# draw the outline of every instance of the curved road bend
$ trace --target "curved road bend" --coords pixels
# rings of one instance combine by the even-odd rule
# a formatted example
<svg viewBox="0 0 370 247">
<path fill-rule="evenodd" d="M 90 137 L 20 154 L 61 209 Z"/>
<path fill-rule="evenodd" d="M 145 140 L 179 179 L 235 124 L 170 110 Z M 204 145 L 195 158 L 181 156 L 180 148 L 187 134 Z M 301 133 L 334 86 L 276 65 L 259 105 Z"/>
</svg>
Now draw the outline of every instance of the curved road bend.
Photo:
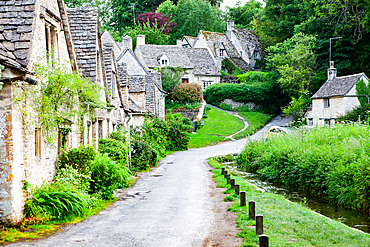
<svg viewBox="0 0 370 247">
<path fill-rule="evenodd" d="M 208 173 L 210 169 L 205 160 L 210 157 L 240 152 L 246 144 L 246 139 L 230 142 L 210 147 L 179 152 L 170 155 L 163 159 L 160 166 L 152 171 L 143 175 L 134 186 L 124 191 L 118 196 L 120 200 L 115 203 L 108 209 L 78 224 L 65 227 L 62 231 L 44 239 L 14 244 L 10 246 L 48 246 L 52 247 L 59 246 L 140 246 L 165 247 L 200 246 L 209 233 L 213 222 L 212 202 L 209 195 L 210 189 L 208 185 L 211 183 Z M 278 117 L 258 133 L 250 138 L 257 139 L 261 138 L 271 125 L 277 125 Z"/>
</svg>

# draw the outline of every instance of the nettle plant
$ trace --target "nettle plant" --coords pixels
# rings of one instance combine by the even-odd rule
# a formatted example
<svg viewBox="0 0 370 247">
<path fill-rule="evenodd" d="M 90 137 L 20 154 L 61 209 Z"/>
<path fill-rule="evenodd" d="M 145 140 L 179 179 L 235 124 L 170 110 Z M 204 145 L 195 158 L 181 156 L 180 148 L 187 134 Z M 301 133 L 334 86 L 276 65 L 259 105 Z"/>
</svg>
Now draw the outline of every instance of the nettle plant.
<svg viewBox="0 0 370 247">
<path fill-rule="evenodd" d="M 23 121 L 29 128 L 31 124 L 41 129 L 46 140 L 46 142 L 55 146 L 59 129 L 68 128 L 72 124 L 76 124 L 82 128 L 82 122 L 83 116 L 94 118 L 94 108 L 105 105 L 100 99 L 101 93 L 104 89 L 83 77 L 76 71 L 72 71 L 70 65 L 66 64 L 60 64 L 59 61 L 49 61 L 44 64 L 39 63 L 34 66 L 36 76 L 38 81 L 37 85 L 22 84 L 18 85 L 18 89 L 14 94 L 14 100 L 19 106 Z M 86 103 L 89 103 L 89 108 Z"/>
</svg>

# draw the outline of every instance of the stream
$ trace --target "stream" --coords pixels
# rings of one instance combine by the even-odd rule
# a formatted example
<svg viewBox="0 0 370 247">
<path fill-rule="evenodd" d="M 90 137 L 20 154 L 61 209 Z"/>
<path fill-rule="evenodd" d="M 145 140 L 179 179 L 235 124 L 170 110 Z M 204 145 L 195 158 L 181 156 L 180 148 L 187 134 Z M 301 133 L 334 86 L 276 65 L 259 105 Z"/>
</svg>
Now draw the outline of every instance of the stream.
<svg viewBox="0 0 370 247">
<path fill-rule="evenodd" d="M 268 192 L 281 195 L 291 201 L 296 202 L 302 203 L 306 206 L 312 210 L 328 217 L 334 220 L 337 220 L 353 228 L 355 228 L 365 232 L 370 233 L 370 216 L 353 209 L 350 209 L 331 204 L 319 198 L 314 197 L 311 195 L 284 188 L 280 185 L 278 185 L 268 182 L 263 181 L 258 178 L 256 174 L 248 173 L 237 170 L 245 179 L 248 182 Z M 229 169 L 236 170 L 236 167 L 232 166 L 229 166 Z"/>
</svg>

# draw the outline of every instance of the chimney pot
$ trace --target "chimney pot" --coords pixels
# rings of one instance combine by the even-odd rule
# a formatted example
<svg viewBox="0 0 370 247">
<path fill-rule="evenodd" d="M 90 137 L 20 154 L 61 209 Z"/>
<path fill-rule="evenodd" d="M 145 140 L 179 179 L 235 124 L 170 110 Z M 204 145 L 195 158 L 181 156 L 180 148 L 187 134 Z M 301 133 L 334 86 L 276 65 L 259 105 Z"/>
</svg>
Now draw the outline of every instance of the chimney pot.
<svg viewBox="0 0 370 247">
<path fill-rule="evenodd" d="M 137 46 L 145 45 L 146 41 L 145 43 L 145 35 L 137 35 Z"/>
</svg>

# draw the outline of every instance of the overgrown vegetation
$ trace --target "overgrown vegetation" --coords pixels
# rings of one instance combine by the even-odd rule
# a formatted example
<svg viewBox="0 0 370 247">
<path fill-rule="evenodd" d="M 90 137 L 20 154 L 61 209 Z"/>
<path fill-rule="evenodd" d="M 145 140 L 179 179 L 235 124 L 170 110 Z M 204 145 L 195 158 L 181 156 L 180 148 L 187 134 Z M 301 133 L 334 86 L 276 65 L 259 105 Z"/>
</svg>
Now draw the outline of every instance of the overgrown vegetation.
<svg viewBox="0 0 370 247">
<path fill-rule="evenodd" d="M 315 129 L 308 131 L 301 129 L 278 138 L 273 138 L 257 142 L 249 142 L 244 151 L 239 155 L 237 161 L 239 168 L 245 171 L 258 174 L 259 177 L 265 180 L 277 183 L 283 184 L 288 187 L 312 193 L 339 205 L 369 212 L 370 208 L 369 198 L 370 185 L 368 182 L 370 162 L 369 155 L 367 151 L 370 146 L 370 138 L 369 126 L 365 125 L 342 125 L 338 124 L 333 128 L 327 128 Z"/>
<path fill-rule="evenodd" d="M 350 228 L 337 221 L 332 220 L 313 212 L 302 205 L 288 201 L 284 197 L 266 192 L 262 193 L 238 174 L 229 171 L 232 179 L 235 179 L 235 184 L 240 184 L 240 191 L 245 191 L 247 200 L 248 201 L 254 200 L 256 204 L 256 215 L 260 214 L 264 216 L 263 220 L 264 234 L 269 235 L 269 244 L 272 246 L 335 246 L 341 246 L 345 247 L 350 246 L 369 246 L 370 240 L 369 235 Z M 223 160 L 222 157 L 208 161 L 210 165 L 215 168 L 212 172 L 214 173 L 214 178 L 219 187 L 228 189 L 223 193 L 228 194 L 224 200 L 235 202 L 228 210 L 237 213 L 237 218 L 236 222 L 240 232 L 236 235 L 242 238 L 244 242 L 242 246 L 254 246 L 258 245 L 258 237 L 255 231 L 255 221 L 248 219 L 249 209 L 248 205 L 240 207 L 240 198 L 229 185 L 224 177 L 221 173 L 222 166 L 218 160 Z"/>
<path fill-rule="evenodd" d="M 186 84 L 188 83 L 183 83 L 175 86 L 173 90 L 172 97 L 173 99 L 182 102 L 201 102 L 203 98 L 203 96 L 202 87 L 199 85 L 194 83 Z"/>
</svg>

